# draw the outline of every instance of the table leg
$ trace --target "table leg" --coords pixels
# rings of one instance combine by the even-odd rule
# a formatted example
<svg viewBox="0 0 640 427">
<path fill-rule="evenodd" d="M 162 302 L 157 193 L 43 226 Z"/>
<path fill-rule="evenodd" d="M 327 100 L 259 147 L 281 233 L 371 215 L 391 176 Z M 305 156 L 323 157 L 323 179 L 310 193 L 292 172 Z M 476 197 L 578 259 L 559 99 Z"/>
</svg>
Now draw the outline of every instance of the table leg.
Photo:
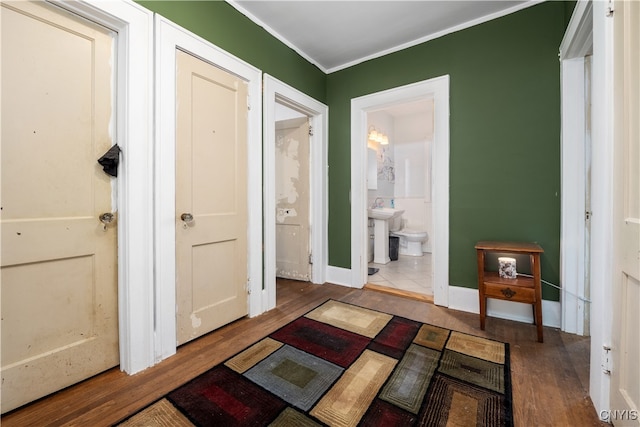
<svg viewBox="0 0 640 427">
<path fill-rule="evenodd" d="M 534 277 L 535 289 L 535 295 L 536 301 L 534 305 L 535 316 L 534 317 L 537 329 L 537 334 L 538 342 L 543 343 L 543 331 L 542 308 L 541 281 L 541 274 L 540 255 L 541 254 L 537 253 L 530 256 L 532 268 L 532 272 Z"/>
<path fill-rule="evenodd" d="M 477 258 L 478 280 L 479 299 L 480 313 L 480 324 L 481 330 L 485 330 L 485 326 L 486 310 L 487 300 L 485 296 L 484 283 L 484 271 L 485 255 L 483 250 L 477 250 Z"/>
<path fill-rule="evenodd" d="M 486 297 L 484 296 L 484 292 L 480 291 L 480 326 L 481 330 L 485 330 L 486 307 Z"/>
<path fill-rule="evenodd" d="M 537 330 L 537 334 L 538 342 L 542 343 L 543 341 L 543 331 L 542 312 L 541 301 L 537 301 L 535 305 L 535 318 Z"/>
</svg>

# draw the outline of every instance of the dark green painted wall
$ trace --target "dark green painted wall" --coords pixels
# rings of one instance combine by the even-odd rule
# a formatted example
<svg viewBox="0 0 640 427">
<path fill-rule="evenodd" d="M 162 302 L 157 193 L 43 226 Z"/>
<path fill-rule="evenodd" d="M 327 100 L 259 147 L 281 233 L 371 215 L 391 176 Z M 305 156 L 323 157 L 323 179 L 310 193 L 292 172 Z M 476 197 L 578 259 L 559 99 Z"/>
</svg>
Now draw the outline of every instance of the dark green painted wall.
<svg viewBox="0 0 640 427">
<path fill-rule="evenodd" d="M 321 102 L 326 103 L 326 75 L 319 69 L 255 24 L 224 1 L 159 1 L 137 0 L 137 3 L 183 27 L 239 58 Z"/>
<path fill-rule="evenodd" d="M 559 280 L 560 190 L 560 91 L 558 49 L 567 23 L 565 4 L 558 2 L 546 2 L 499 19 L 442 37 L 420 45 L 328 75 L 327 98 L 330 112 L 329 157 L 329 264 L 335 266 L 350 268 L 350 211 L 349 199 L 350 165 L 350 102 L 352 98 L 447 74 L 450 79 L 450 284 L 477 288 L 477 278 L 474 243 L 481 240 L 536 241 L 545 249 L 542 261 L 543 279 L 557 284 Z M 544 286 L 544 298 L 558 300 L 557 291 Z"/>
</svg>

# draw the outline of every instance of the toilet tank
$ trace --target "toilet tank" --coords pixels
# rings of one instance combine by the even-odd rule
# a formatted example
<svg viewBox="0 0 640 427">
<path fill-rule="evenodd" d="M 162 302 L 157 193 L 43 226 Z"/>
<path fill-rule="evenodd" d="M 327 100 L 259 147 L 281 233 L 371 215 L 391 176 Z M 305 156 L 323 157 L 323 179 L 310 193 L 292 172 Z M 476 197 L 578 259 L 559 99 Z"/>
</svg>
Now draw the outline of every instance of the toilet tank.
<svg viewBox="0 0 640 427">
<path fill-rule="evenodd" d="M 389 231 L 397 231 L 401 230 L 402 226 L 402 215 L 398 215 L 389 220 Z"/>
</svg>

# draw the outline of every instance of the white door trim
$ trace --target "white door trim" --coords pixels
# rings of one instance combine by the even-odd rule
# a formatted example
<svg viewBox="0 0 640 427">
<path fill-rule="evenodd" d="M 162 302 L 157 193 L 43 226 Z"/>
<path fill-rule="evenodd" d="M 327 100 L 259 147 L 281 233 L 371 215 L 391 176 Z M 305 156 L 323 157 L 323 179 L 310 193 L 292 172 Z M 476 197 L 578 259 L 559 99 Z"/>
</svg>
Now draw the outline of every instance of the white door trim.
<svg viewBox="0 0 640 427">
<path fill-rule="evenodd" d="M 585 274 L 589 273 L 585 264 L 585 201 L 587 165 L 585 163 L 585 145 L 586 131 L 585 105 L 586 104 L 584 58 L 592 49 L 593 11 L 591 2 L 578 2 L 560 47 L 561 73 L 561 174 L 561 227 L 560 282 L 564 291 L 561 296 L 562 312 L 562 331 L 584 335 L 585 317 L 589 311 L 583 299 L 588 291 L 585 287 Z"/>
<path fill-rule="evenodd" d="M 154 328 L 153 315 L 153 259 L 152 162 L 153 84 L 150 78 L 153 68 L 153 13 L 133 2 L 121 1 L 50 1 L 54 4 L 93 21 L 117 32 L 117 70 L 116 116 L 117 130 L 114 140 L 122 148 L 121 163 L 117 180 L 118 232 L 118 288 L 120 369 L 131 375 L 154 364 L 153 353 Z"/>
<path fill-rule="evenodd" d="M 265 74 L 263 95 L 264 113 L 263 131 L 264 135 L 264 285 L 263 312 L 272 309 L 276 304 L 276 288 L 275 284 L 276 264 L 276 243 L 275 230 L 276 222 L 275 213 L 276 209 L 275 156 L 275 102 L 283 104 L 308 116 L 314 133 L 310 137 L 310 164 L 311 206 L 310 213 L 311 235 L 311 249 L 313 256 L 311 279 L 312 283 L 321 284 L 325 282 L 328 256 L 327 243 L 327 224 L 328 220 L 327 205 L 328 107 L 305 94 L 269 75 Z"/>
<path fill-rule="evenodd" d="M 176 99 L 175 95 L 176 61 L 175 49 L 181 49 L 236 75 L 247 82 L 249 91 L 248 140 L 248 240 L 249 316 L 255 316 L 263 312 L 262 295 L 262 155 L 261 122 L 262 116 L 261 93 L 261 71 L 161 16 L 156 14 L 155 22 L 156 34 L 156 95 L 155 222 L 156 332 L 155 358 L 157 362 L 176 353 L 176 315 L 175 204 L 175 159 Z"/>
<path fill-rule="evenodd" d="M 352 99 L 351 106 L 351 287 L 362 288 L 367 281 L 367 260 L 368 236 L 366 224 L 367 218 L 367 199 L 366 176 L 367 153 L 366 146 L 367 122 L 366 118 L 367 112 L 393 105 L 425 98 L 434 99 L 434 129 L 432 190 L 434 211 L 433 216 L 433 250 L 432 261 L 434 273 L 434 303 L 445 307 L 449 305 L 449 134 L 449 76 L 445 75 L 424 81 Z"/>
</svg>

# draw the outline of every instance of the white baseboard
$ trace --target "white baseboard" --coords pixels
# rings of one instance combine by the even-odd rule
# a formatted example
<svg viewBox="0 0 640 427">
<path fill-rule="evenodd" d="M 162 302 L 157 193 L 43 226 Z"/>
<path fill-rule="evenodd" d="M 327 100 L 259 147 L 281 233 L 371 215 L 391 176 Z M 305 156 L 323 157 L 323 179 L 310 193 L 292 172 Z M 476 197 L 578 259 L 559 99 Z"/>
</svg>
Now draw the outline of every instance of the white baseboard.
<svg viewBox="0 0 640 427">
<path fill-rule="evenodd" d="M 326 282 L 340 285 L 349 287 L 353 287 L 352 284 L 352 274 L 351 269 L 342 268 L 338 267 L 331 266 L 327 266 L 326 273 Z"/>
<path fill-rule="evenodd" d="M 532 306 L 528 304 L 498 300 L 489 298 L 487 304 L 487 315 L 493 317 L 528 323 L 533 323 L 533 317 Z M 449 307 L 447 308 L 474 313 L 479 313 L 479 299 L 478 290 L 474 289 L 456 286 L 449 286 Z M 543 324 L 545 326 L 561 328 L 561 302 L 542 300 Z"/>
</svg>

